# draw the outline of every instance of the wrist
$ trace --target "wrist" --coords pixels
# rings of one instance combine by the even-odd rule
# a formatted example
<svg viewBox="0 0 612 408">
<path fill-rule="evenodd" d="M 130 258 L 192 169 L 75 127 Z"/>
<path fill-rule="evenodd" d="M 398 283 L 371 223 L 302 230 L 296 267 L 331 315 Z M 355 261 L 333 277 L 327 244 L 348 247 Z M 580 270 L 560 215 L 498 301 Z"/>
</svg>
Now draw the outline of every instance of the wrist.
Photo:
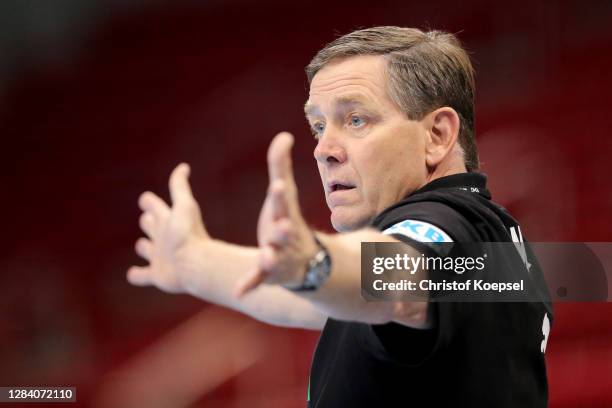
<svg viewBox="0 0 612 408">
<path fill-rule="evenodd" d="M 183 293 L 198 297 L 202 297 L 202 288 L 207 286 L 205 281 L 207 276 L 207 270 L 210 266 L 209 259 L 214 252 L 217 245 L 213 239 L 193 236 L 187 240 L 176 254 L 175 264 L 178 271 L 176 271 L 179 283 L 183 289 Z"/>
<path fill-rule="evenodd" d="M 284 283 L 282 286 L 290 290 L 295 292 L 312 291 L 316 290 L 324 284 L 329 277 L 331 270 L 331 258 L 327 249 L 320 241 L 314 233 L 312 235 L 313 249 L 309 251 L 305 260 L 302 264 L 302 272 L 297 279 L 291 282 Z"/>
</svg>

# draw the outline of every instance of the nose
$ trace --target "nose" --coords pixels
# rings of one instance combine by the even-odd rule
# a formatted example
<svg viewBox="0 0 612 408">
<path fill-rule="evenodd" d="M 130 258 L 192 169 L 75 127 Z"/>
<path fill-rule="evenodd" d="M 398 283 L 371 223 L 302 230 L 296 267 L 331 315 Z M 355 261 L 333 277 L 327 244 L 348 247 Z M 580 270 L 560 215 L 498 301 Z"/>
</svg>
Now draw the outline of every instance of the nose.
<svg viewBox="0 0 612 408">
<path fill-rule="evenodd" d="M 325 133 L 320 137 L 314 151 L 314 156 L 318 163 L 323 164 L 344 163 L 347 159 L 346 151 L 340 139 L 340 135 L 332 132 L 326 129 Z"/>
</svg>

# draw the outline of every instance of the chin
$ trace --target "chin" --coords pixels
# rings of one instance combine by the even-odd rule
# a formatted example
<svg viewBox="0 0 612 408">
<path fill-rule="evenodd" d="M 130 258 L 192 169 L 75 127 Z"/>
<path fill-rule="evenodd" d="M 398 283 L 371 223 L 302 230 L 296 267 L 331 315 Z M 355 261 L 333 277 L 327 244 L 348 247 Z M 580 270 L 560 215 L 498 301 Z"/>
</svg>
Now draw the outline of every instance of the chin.
<svg viewBox="0 0 612 408">
<path fill-rule="evenodd" d="M 355 210 L 340 208 L 338 208 L 334 210 L 333 209 L 330 219 L 332 225 L 334 229 L 338 232 L 349 232 L 354 231 L 369 225 L 371 218 L 363 216 L 359 216 L 355 214 Z"/>
</svg>

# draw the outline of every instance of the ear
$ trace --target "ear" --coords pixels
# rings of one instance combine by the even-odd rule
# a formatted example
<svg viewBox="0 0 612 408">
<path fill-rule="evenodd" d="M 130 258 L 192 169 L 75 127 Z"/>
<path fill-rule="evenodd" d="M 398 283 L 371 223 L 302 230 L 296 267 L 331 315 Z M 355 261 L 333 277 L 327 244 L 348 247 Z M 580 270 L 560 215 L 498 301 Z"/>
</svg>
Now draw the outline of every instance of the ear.
<svg viewBox="0 0 612 408">
<path fill-rule="evenodd" d="M 441 107 L 426 115 L 427 130 L 429 135 L 426 142 L 426 163 L 428 167 L 433 168 L 437 167 L 441 162 L 451 154 L 457 142 L 460 126 L 460 119 L 458 113 L 453 109 L 449 107 Z"/>
</svg>

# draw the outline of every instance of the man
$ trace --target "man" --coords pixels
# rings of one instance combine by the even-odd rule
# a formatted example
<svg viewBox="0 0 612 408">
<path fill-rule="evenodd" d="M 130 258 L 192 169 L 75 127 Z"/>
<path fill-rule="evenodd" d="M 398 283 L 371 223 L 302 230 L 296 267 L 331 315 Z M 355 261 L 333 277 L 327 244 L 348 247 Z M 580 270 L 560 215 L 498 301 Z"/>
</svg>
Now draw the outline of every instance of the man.
<svg viewBox="0 0 612 408">
<path fill-rule="evenodd" d="M 268 152 L 270 184 L 258 223 L 258 248 L 248 248 L 216 240 L 208 235 L 188 183 L 189 166 L 181 163 L 170 176 L 171 208 L 152 192 L 144 192 L 138 202 L 143 211 L 139 224 L 148 237 L 137 240 L 136 250 L 150 265 L 130 268 L 127 279 L 135 285 L 152 285 L 169 292 L 185 292 L 276 325 L 323 330 L 313 361 L 309 389 L 309 406 L 320 407 L 405 406 L 426 402 L 433 406 L 539 407 L 547 404 L 546 374 L 543 354 L 548 334 L 542 327 L 553 318 L 547 302 L 497 303 L 406 301 L 367 302 L 361 295 L 360 256 L 362 242 L 402 242 L 409 256 L 418 256 L 425 241 L 451 242 L 511 241 L 521 231 L 514 220 L 490 200 L 485 177 L 477 173 L 478 161 L 474 137 L 474 75 L 468 56 L 453 35 L 436 31 L 426 32 L 411 28 L 378 27 L 356 31 L 335 40 L 318 53 L 306 69 L 311 89 L 304 111 L 317 141 L 314 152 L 336 234 L 313 233 L 301 215 L 290 157 L 293 136 L 282 132 L 273 139 Z"/>
</svg>

